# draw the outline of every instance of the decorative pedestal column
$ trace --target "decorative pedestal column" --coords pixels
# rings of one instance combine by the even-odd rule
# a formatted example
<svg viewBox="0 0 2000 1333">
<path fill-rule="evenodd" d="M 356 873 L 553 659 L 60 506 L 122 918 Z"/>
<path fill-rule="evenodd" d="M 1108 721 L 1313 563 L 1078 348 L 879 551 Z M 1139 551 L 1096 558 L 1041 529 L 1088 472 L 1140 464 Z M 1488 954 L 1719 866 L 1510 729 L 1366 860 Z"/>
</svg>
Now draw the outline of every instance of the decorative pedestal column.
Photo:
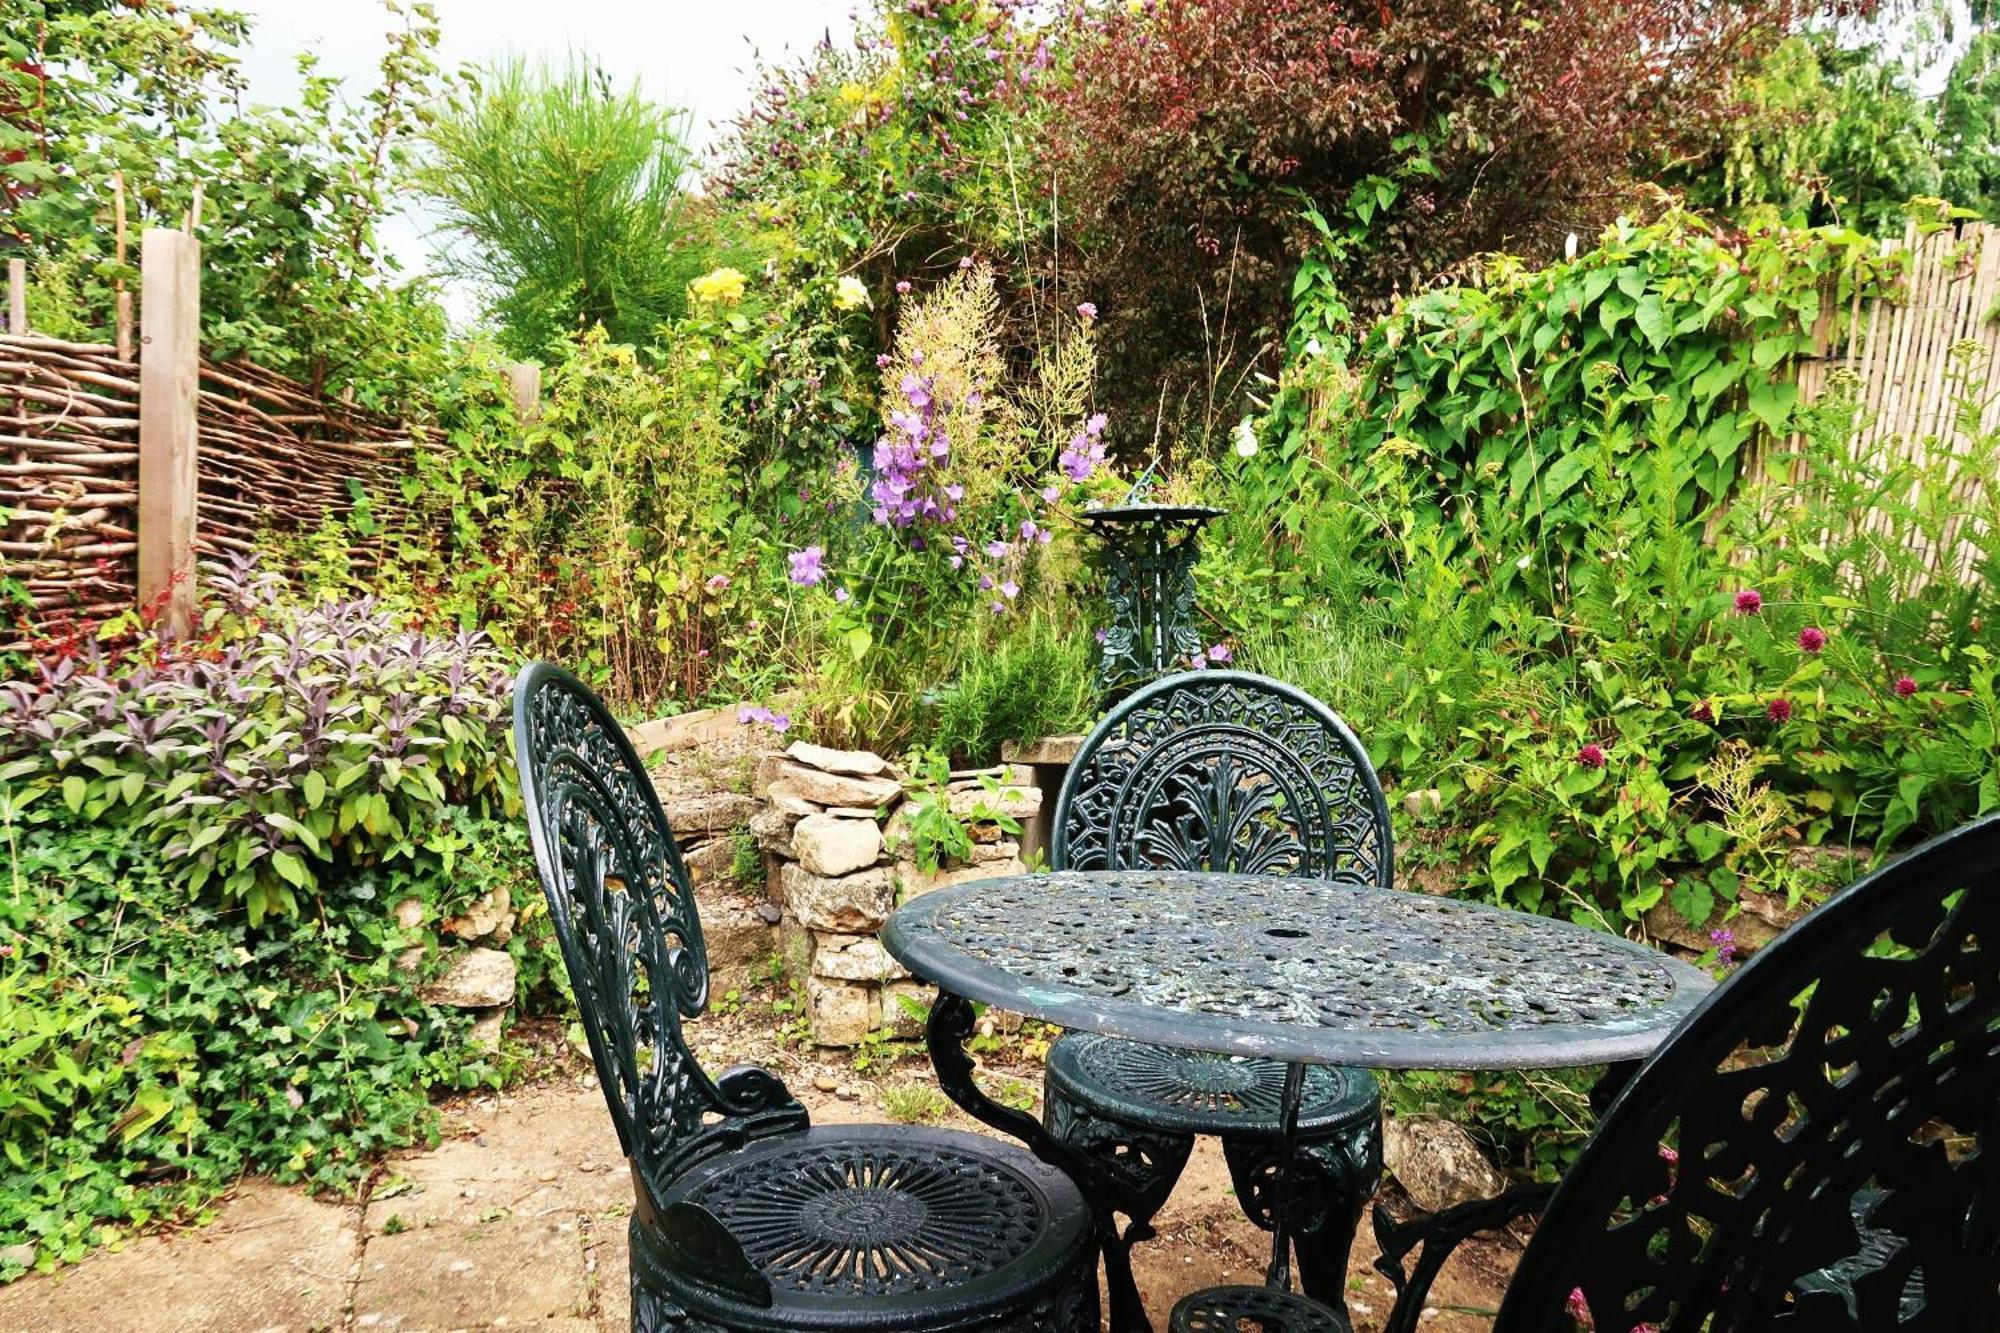
<svg viewBox="0 0 2000 1333">
<path fill-rule="evenodd" d="M 1098 689 L 1107 700 L 1185 666 L 1204 647 L 1195 623 L 1194 571 L 1201 527 L 1227 511 L 1210 507 L 1133 503 L 1087 512 L 1081 516 L 1101 539 L 1100 566 L 1105 576 L 1109 618 L 1104 634 Z"/>
</svg>

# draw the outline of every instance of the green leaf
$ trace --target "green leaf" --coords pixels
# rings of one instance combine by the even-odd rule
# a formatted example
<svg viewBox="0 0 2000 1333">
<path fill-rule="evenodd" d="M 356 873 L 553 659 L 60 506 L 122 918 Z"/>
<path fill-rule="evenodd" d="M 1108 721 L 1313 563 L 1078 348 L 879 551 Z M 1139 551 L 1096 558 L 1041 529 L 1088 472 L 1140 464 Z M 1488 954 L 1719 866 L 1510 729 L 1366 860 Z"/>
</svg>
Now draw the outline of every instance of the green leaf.
<svg viewBox="0 0 2000 1333">
<path fill-rule="evenodd" d="M 295 886 L 302 888 L 312 888 L 314 881 L 312 875 L 302 860 L 294 853 L 287 851 L 279 851 L 272 854 L 272 865 L 280 876 Z"/>
<path fill-rule="evenodd" d="M 1749 409 L 1773 435 L 1782 435 L 1798 398 L 1798 386 L 1790 381 L 1768 379 L 1750 384 L 1748 396 Z"/>
<path fill-rule="evenodd" d="M 1792 352 L 1795 340 L 1789 335 L 1774 335 L 1757 340 L 1752 348 L 1751 361 L 1758 369 L 1768 369 L 1776 365 Z"/>
<path fill-rule="evenodd" d="M 1672 323 L 1665 311 L 1660 296 L 1656 293 L 1649 292 L 1639 300 L 1634 312 L 1635 323 L 1655 351 L 1659 350 L 1672 334 Z"/>
<path fill-rule="evenodd" d="M 62 791 L 65 804 L 72 813 L 79 812 L 89 792 L 89 782 L 81 775 L 71 775 L 62 780 Z"/>
<path fill-rule="evenodd" d="M 1693 823 L 1686 830 L 1686 836 L 1697 857 L 1704 862 L 1716 859 L 1730 840 L 1727 830 L 1719 825 L 1708 823 Z"/>
</svg>

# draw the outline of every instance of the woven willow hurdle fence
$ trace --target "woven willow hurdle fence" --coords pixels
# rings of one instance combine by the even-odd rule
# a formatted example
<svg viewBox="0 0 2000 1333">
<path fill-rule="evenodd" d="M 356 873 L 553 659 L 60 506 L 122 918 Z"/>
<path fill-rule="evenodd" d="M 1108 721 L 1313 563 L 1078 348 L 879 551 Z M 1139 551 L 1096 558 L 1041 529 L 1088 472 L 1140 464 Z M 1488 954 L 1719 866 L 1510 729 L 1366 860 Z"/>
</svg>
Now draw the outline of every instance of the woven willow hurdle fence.
<svg viewBox="0 0 2000 1333">
<path fill-rule="evenodd" d="M 172 626 L 190 623 L 199 562 L 254 550 L 265 533 L 304 530 L 351 512 L 361 494 L 390 526 L 400 501 L 397 483 L 417 445 L 398 422 L 316 394 L 283 375 L 241 362 L 215 363 L 198 357 L 198 247 L 177 232 L 150 232 L 143 247 L 142 311 L 147 317 L 136 357 L 121 357 L 117 344 L 79 344 L 12 331 L 0 338 L 0 507 L 6 511 L 0 547 L 6 574 L 24 588 L 29 604 L 0 623 L 0 652 L 27 647 L 32 634 L 98 621 L 140 607 L 158 610 Z M 348 552 L 357 568 L 371 568 L 378 554 L 364 544 Z M 17 316 L 23 304 L 16 270 L 10 307 Z"/>
</svg>

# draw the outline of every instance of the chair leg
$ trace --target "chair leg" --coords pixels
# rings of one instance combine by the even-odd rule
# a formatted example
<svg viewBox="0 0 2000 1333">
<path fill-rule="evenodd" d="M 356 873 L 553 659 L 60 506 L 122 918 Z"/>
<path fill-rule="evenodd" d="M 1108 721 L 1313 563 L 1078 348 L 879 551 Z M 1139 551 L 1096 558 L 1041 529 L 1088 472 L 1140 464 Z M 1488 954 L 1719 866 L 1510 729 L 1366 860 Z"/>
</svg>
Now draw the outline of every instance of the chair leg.
<svg viewBox="0 0 2000 1333">
<path fill-rule="evenodd" d="M 1305 1293 L 1345 1314 L 1346 1275 L 1353 1239 L 1365 1206 L 1377 1190 L 1382 1172 L 1380 1118 L 1300 1144 L 1293 1157 L 1292 1204 L 1287 1226 L 1296 1255 L 1299 1280 Z M 1238 1199 L 1248 1219 L 1263 1230 L 1274 1230 L 1280 1151 L 1276 1142 L 1225 1137 L 1223 1145 Z"/>
</svg>

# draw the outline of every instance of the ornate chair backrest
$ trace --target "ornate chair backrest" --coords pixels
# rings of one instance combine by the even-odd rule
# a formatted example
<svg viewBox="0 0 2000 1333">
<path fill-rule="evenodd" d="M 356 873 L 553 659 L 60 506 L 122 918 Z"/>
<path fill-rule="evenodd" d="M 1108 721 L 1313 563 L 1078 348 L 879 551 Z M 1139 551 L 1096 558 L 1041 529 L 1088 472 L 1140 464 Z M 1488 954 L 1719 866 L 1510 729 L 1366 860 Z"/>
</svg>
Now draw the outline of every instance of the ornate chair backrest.
<svg viewBox="0 0 2000 1333">
<path fill-rule="evenodd" d="M 705 1010 L 708 994 L 707 958 L 691 884 L 655 790 L 622 727 L 588 688 L 561 668 L 537 662 L 523 670 L 514 687 L 515 757 L 539 875 L 600 1080 L 624 1150 L 655 1200 L 662 1186 L 692 1162 L 766 1132 L 805 1126 L 805 1114 L 776 1079 L 761 1071 L 739 1067 L 711 1081 L 687 1046 L 682 1024 Z"/>
<path fill-rule="evenodd" d="M 2000 816 L 1943 836 L 1844 890 L 1750 960 L 1691 1015 L 1620 1095 L 1548 1207 L 1507 1294 L 1496 1330 L 1521 1333 L 1594 1327 L 1600 1333 L 1778 1330 L 1965 1331 L 1992 1327 L 2000 1301 L 2000 1143 L 1985 1138 L 2000 1128 Z"/>
<path fill-rule="evenodd" d="M 1132 694 L 1103 719 L 1081 745 L 1058 796 L 1051 859 L 1056 868 L 1076 870 L 1145 867 L 1296 875 L 1387 887 L 1393 882 L 1389 811 L 1373 767 L 1354 733 L 1324 704 L 1289 685 L 1247 672 L 1203 670 L 1166 677 Z"/>
</svg>

